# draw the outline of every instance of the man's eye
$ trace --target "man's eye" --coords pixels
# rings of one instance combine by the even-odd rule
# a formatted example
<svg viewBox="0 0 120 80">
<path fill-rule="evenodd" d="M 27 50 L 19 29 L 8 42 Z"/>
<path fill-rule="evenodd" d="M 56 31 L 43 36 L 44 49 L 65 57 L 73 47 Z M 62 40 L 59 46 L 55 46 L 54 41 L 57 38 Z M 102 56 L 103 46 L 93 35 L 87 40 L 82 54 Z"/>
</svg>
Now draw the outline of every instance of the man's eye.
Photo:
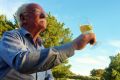
<svg viewBox="0 0 120 80">
<path fill-rule="evenodd" d="M 40 16 L 40 18 L 46 18 L 45 14 L 43 13 L 41 13 Z"/>
</svg>

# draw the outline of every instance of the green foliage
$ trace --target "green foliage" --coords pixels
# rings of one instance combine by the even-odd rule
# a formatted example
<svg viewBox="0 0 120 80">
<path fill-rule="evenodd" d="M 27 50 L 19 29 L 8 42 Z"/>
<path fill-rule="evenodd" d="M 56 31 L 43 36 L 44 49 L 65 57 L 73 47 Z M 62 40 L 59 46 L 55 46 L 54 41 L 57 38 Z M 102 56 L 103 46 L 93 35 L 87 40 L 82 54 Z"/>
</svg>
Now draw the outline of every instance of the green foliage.
<svg viewBox="0 0 120 80">
<path fill-rule="evenodd" d="M 15 28 L 13 23 L 7 20 L 5 16 L 4 15 L 0 15 L 0 38 L 4 32 L 10 30 L 14 29 Z"/>
<path fill-rule="evenodd" d="M 44 45 L 47 49 L 47 47 L 58 46 L 64 43 L 66 43 L 70 41 L 71 41 L 72 34 L 71 33 L 69 29 L 70 28 L 64 28 L 64 23 L 62 23 L 58 22 L 56 18 L 49 13 L 47 19 L 47 28 L 44 32 L 40 34 L 43 40 Z"/>
<path fill-rule="evenodd" d="M 100 80 L 100 78 L 98 77 L 93 76 L 95 77 L 92 76 L 86 76 L 78 75 L 74 75 L 76 76 L 72 76 L 68 77 L 71 79 L 78 80 Z"/>
<path fill-rule="evenodd" d="M 102 77 L 105 70 L 101 69 L 94 69 L 92 70 L 91 70 L 90 74 L 91 72 L 91 76 Z"/>
<path fill-rule="evenodd" d="M 52 70 L 53 74 L 55 78 L 66 78 L 74 74 L 69 70 L 71 66 L 72 65 L 66 64 L 68 63 L 67 60 L 64 62 L 58 66 L 57 66 L 53 69 Z"/>
<path fill-rule="evenodd" d="M 112 56 L 110 57 L 111 61 L 111 64 L 110 62 L 108 69 L 107 67 L 103 77 L 105 80 L 120 80 L 120 54 L 119 52 L 116 56 Z"/>
</svg>

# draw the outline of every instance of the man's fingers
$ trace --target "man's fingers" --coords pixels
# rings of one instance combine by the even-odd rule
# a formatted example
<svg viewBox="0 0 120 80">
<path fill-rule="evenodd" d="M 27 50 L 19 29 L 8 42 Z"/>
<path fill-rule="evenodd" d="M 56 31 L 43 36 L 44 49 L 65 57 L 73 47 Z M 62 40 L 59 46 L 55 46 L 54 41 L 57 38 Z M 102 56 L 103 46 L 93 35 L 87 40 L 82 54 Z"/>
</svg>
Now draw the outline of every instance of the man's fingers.
<svg viewBox="0 0 120 80">
<path fill-rule="evenodd" d="M 90 37 L 91 37 L 90 41 L 88 42 L 92 45 L 94 45 L 96 42 L 96 38 L 94 33 L 92 33 Z"/>
</svg>

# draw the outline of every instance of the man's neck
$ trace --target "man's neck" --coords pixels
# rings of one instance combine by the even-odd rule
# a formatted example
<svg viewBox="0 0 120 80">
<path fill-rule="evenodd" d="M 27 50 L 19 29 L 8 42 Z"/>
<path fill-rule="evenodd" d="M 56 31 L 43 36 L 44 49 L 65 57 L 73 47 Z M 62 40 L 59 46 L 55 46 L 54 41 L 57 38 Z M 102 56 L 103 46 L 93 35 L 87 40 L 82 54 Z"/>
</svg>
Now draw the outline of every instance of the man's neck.
<svg viewBox="0 0 120 80">
<path fill-rule="evenodd" d="M 39 36 L 39 33 L 42 32 L 38 30 L 32 27 L 33 28 L 27 27 L 25 26 L 24 28 L 30 33 L 33 39 L 34 43 L 36 43 L 36 41 Z"/>
</svg>

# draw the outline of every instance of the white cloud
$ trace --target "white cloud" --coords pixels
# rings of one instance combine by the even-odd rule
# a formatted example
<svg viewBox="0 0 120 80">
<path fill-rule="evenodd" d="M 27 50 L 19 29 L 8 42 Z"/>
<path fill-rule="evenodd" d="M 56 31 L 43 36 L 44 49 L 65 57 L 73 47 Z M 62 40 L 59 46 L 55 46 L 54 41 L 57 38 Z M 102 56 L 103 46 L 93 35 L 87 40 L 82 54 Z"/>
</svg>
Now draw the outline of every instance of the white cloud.
<svg viewBox="0 0 120 80">
<path fill-rule="evenodd" d="M 120 40 L 112 40 L 108 42 L 109 44 L 110 45 L 117 48 L 120 48 Z"/>
<path fill-rule="evenodd" d="M 73 72 L 77 74 L 85 75 L 89 76 L 87 75 L 90 75 L 90 71 L 93 69 L 103 69 L 107 67 L 108 67 L 110 61 L 109 57 L 100 55 L 98 56 L 87 55 L 80 57 L 76 57 L 73 59 L 69 60 L 70 64 L 72 65 L 71 70 Z"/>
<path fill-rule="evenodd" d="M 71 68 L 70 70 L 74 73 L 80 75 L 82 75 L 89 76 L 90 74 L 91 69 L 87 68 L 81 68 L 80 70 L 80 66 L 79 68 Z"/>
<path fill-rule="evenodd" d="M 82 58 L 77 58 L 76 61 L 77 62 L 81 64 L 99 64 L 100 62 L 96 60 L 92 59 L 94 58 L 88 57 L 84 57 Z"/>
<path fill-rule="evenodd" d="M 12 19 L 13 17 L 14 12 L 15 13 L 19 6 L 21 6 L 23 4 L 28 2 L 30 0 L 19 0 L 21 1 L 17 0 L 10 0 L 12 1 L 6 0 L 0 0 L 0 14 L 2 14 L 6 15 L 8 19 Z"/>
<path fill-rule="evenodd" d="M 91 56 L 86 56 L 84 57 L 76 58 L 75 61 L 76 62 L 80 64 L 89 64 L 87 65 L 91 64 L 96 65 L 100 65 L 104 63 L 102 62 L 109 62 L 107 60 L 109 59 L 103 56 L 89 57 Z"/>
</svg>

